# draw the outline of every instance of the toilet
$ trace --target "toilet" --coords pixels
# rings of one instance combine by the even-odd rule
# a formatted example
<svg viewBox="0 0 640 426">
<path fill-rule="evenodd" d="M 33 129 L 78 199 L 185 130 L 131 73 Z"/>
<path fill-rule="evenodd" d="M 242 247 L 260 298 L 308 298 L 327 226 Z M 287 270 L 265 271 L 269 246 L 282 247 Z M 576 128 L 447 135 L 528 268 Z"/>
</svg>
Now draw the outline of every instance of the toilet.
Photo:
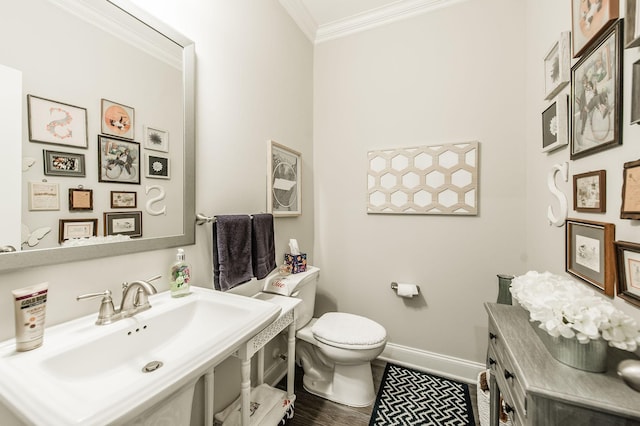
<svg viewBox="0 0 640 426">
<path fill-rule="evenodd" d="M 375 399 L 375 393 L 370 362 L 381 354 L 386 345 L 387 335 L 385 328 L 372 320 L 358 315 L 335 312 L 326 313 L 318 318 L 313 318 L 319 269 L 315 267 L 309 267 L 307 271 L 296 275 L 299 280 L 290 296 L 302 300 L 295 309 L 296 319 L 296 360 L 303 370 L 303 386 L 310 393 L 341 404 L 356 407 L 369 406 Z"/>
</svg>

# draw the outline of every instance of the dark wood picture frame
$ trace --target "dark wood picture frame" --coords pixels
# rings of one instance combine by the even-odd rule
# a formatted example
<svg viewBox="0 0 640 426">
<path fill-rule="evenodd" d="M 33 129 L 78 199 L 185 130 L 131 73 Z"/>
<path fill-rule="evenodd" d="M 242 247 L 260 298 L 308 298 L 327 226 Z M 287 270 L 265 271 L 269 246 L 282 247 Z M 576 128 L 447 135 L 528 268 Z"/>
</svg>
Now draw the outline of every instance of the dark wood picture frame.
<svg viewBox="0 0 640 426">
<path fill-rule="evenodd" d="M 629 48 L 636 47 L 640 45 L 640 22 L 637 22 L 638 14 L 640 11 L 638 8 L 637 0 L 626 0 L 625 23 L 625 48 Z"/>
<path fill-rule="evenodd" d="M 640 244 L 623 241 L 617 241 L 614 243 L 616 251 L 616 260 L 618 281 L 617 290 L 617 295 L 634 306 L 640 307 Z"/>
<path fill-rule="evenodd" d="M 131 184 L 140 184 L 141 178 L 141 157 L 140 145 L 138 142 L 110 137 L 102 135 L 98 135 L 98 178 L 99 182 L 109 182 Z"/>
<path fill-rule="evenodd" d="M 573 176 L 573 209 L 578 212 L 583 212 L 606 213 L 606 170 L 599 170 L 578 174 Z"/>
<path fill-rule="evenodd" d="M 94 218 L 84 218 L 82 219 L 59 219 L 59 243 L 61 244 L 68 239 L 77 238 L 87 238 L 93 236 L 97 236 L 98 219 Z"/>
<path fill-rule="evenodd" d="M 619 20 L 599 37 L 592 47 L 571 69 L 571 119 L 570 156 L 572 160 L 596 153 L 613 147 L 622 144 L 622 80 L 623 60 L 622 37 L 622 20 Z"/>
<path fill-rule="evenodd" d="M 622 199 L 620 217 L 622 219 L 640 219 L 640 160 L 625 163 L 623 167 L 623 178 Z"/>
<path fill-rule="evenodd" d="M 137 238 L 142 237 L 142 211 L 135 211 L 133 212 L 104 212 L 104 236 L 117 235 L 126 235 L 132 238 Z"/>
<path fill-rule="evenodd" d="M 607 0 L 586 2 L 583 0 L 571 0 L 572 29 L 571 27 L 573 57 L 576 58 L 587 52 L 592 45 L 593 41 L 611 26 L 619 17 L 619 0 Z"/>
<path fill-rule="evenodd" d="M 128 209 L 137 207 L 137 192 L 133 191 L 110 191 L 110 207 L 113 209 Z"/>
<path fill-rule="evenodd" d="M 69 188 L 69 211 L 93 211 L 93 189 L 75 188 Z"/>
<path fill-rule="evenodd" d="M 614 249 L 615 231 L 615 224 L 575 219 L 565 219 L 565 243 L 566 261 L 565 266 L 568 273 L 588 283 L 602 293 L 610 297 L 614 296 L 616 276 L 615 253 Z"/>
</svg>

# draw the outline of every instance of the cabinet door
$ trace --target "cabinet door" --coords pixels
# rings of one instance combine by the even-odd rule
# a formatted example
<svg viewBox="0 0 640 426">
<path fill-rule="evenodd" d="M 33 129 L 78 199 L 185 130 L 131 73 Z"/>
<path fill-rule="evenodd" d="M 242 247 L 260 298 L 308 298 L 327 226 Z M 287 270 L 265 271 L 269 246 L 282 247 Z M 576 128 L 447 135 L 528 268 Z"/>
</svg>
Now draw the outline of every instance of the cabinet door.
<svg viewBox="0 0 640 426">
<path fill-rule="evenodd" d="M 528 409 L 528 416 L 532 420 L 531 424 L 554 426 L 552 425 L 573 426 L 635 426 L 640 425 L 640 422 L 633 420 L 621 418 L 613 414 L 605 413 L 593 410 L 588 408 L 576 406 L 561 402 L 538 397 L 532 397 Z"/>
</svg>

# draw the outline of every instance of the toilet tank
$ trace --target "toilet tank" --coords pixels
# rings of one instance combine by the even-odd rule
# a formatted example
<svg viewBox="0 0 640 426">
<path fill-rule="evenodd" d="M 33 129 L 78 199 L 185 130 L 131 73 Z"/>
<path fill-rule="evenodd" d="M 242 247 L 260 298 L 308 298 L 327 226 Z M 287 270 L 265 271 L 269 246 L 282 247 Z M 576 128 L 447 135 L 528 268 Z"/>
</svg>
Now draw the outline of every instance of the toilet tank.
<svg viewBox="0 0 640 426">
<path fill-rule="evenodd" d="M 317 283 L 319 276 L 319 269 L 314 267 L 309 267 L 305 273 L 309 275 L 303 279 L 298 285 L 295 292 L 291 296 L 302 300 L 302 302 L 295 307 L 296 321 L 296 330 L 303 327 L 312 319 L 314 311 Z"/>
</svg>

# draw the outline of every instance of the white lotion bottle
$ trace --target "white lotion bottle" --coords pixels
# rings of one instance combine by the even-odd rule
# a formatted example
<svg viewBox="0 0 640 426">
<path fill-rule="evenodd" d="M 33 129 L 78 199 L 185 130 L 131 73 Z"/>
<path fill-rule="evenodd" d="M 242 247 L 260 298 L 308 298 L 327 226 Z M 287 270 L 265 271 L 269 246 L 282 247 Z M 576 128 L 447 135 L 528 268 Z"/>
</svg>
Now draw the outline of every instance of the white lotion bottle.
<svg viewBox="0 0 640 426">
<path fill-rule="evenodd" d="M 180 297 L 188 295 L 190 292 L 191 268 L 189 264 L 185 260 L 185 255 L 184 251 L 181 247 L 177 252 L 176 257 L 176 261 L 170 268 L 169 279 L 170 291 L 172 297 Z"/>
</svg>

